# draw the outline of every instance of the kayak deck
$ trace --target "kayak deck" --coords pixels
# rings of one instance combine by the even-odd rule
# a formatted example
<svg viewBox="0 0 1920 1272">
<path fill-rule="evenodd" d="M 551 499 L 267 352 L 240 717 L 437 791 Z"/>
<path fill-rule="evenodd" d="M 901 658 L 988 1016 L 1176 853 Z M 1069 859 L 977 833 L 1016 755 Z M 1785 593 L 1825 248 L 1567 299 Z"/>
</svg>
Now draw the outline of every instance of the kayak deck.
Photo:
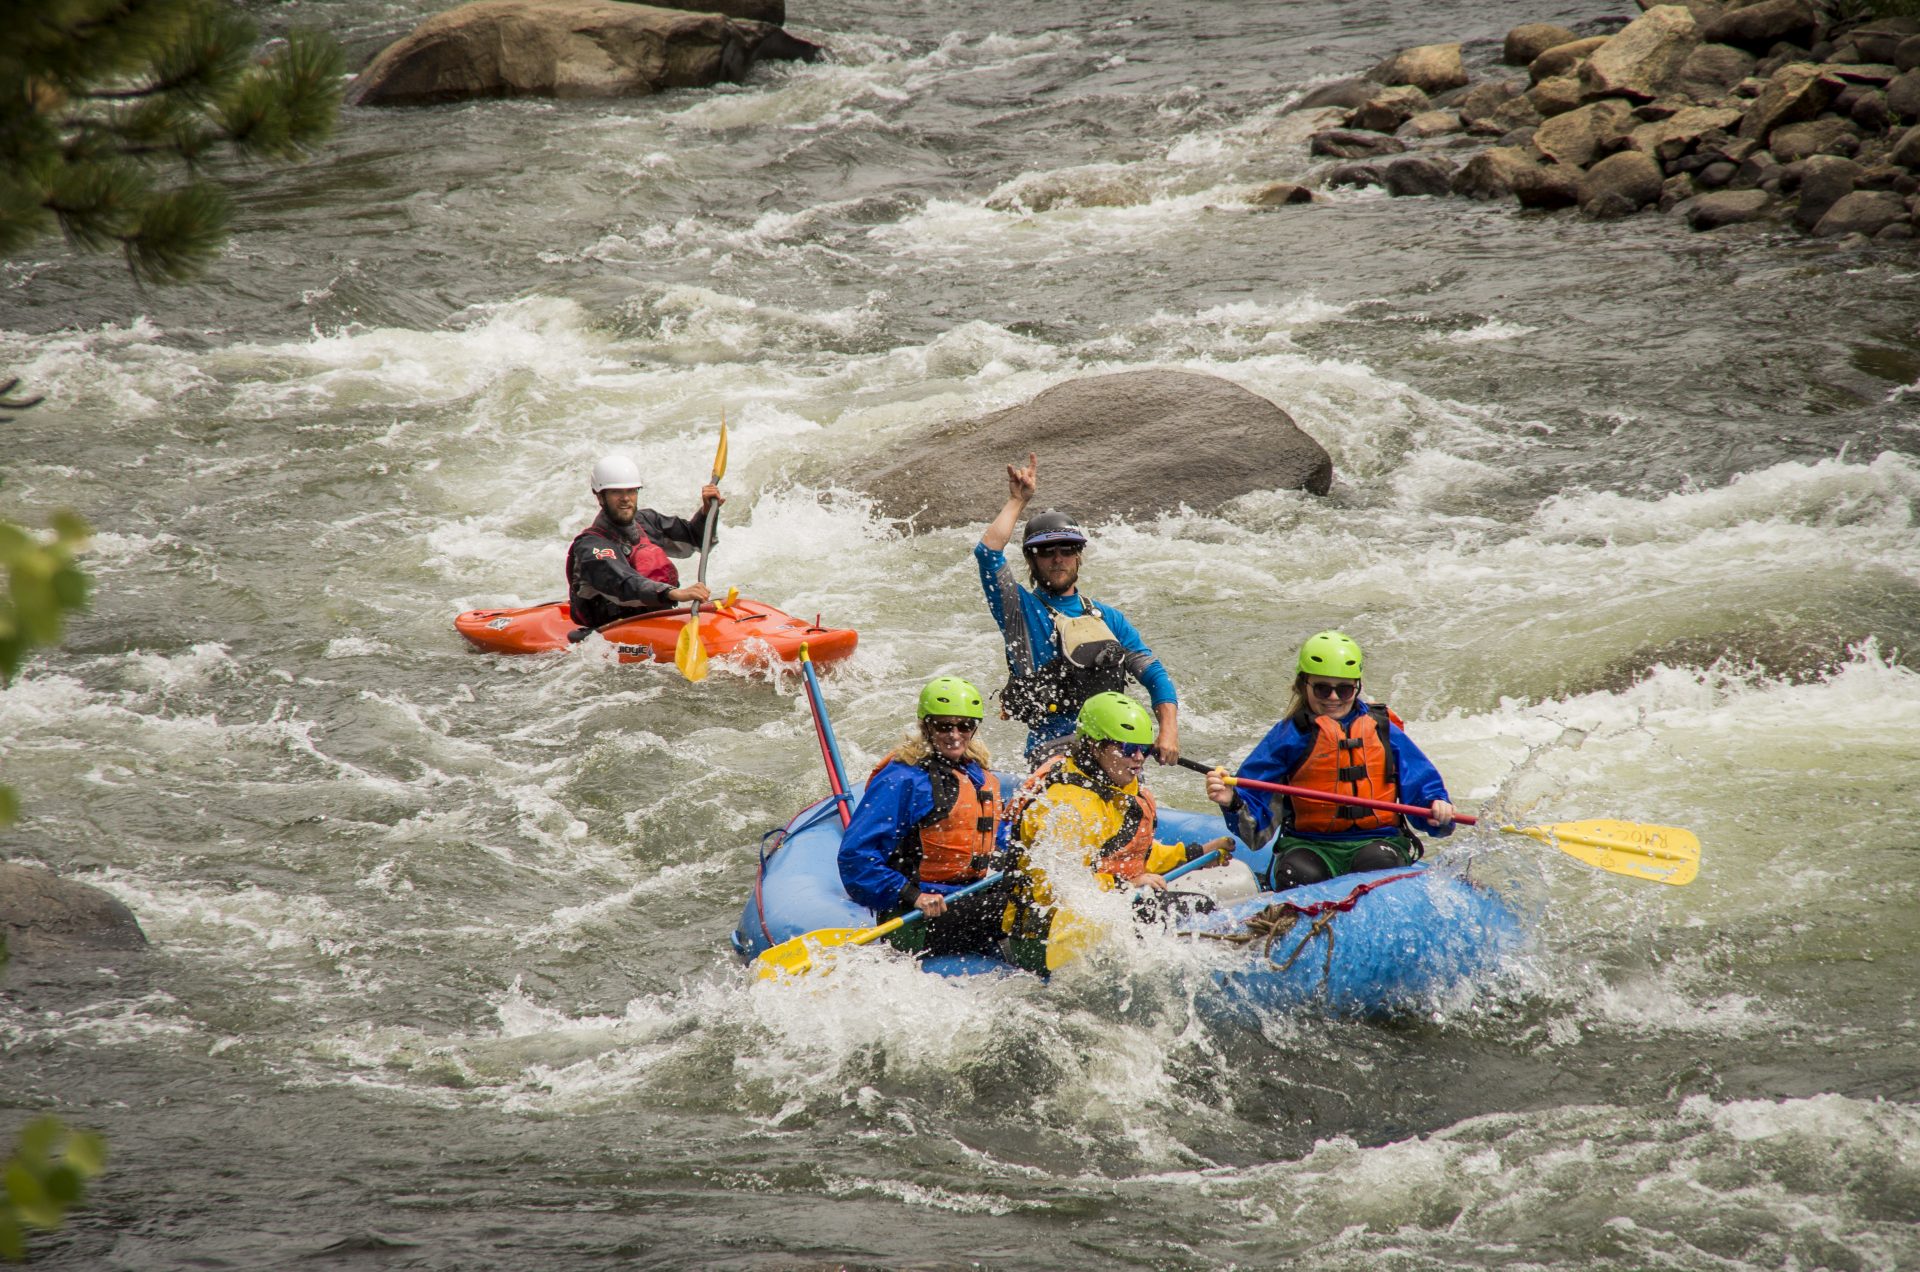
<svg viewBox="0 0 1920 1272">
<path fill-rule="evenodd" d="M 803 643 L 814 662 L 831 662 L 853 654 L 859 634 L 854 630 L 828 628 L 794 617 L 761 602 L 741 598 L 725 608 L 702 606 L 698 618 L 700 637 L 709 657 L 730 659 L 751 666 L 798 661 Z M 530 654 L 566 651 L 590 632 L 575 622 L 565 601 L 515 609 L 466 611 L 455 617 L 454 628 L 481 651 L 504 654 Z M 689 608 L 681 607 L 619 620 L 596 631 L 616 648 L 621 662 L 673 662 L 680 634 L 689 619 Z"/>
</svg>

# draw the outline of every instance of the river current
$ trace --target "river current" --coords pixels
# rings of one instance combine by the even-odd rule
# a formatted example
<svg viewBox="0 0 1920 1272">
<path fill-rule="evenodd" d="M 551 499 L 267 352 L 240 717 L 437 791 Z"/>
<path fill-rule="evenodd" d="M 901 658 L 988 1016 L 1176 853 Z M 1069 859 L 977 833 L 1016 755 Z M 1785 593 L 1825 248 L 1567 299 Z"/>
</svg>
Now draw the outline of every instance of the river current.
<svg viewBox="0 0 1920 1272">
<path fill-rule="evenodd" d="M 832 50 L 821 64 L 761 66 L 747 83 L 626 102 L 488 102 L 412 111 L 352 111 L 313 162 L 250 175 L 226 256 L 196 285 L 141 292 L 118 263 L 47 249 L 0 265 L 0 362 L 49 400 L 5 427 L 0 516 L 33 523 L 70 506 L 94 524 L 95 606 L 0 696 L 0 759 L 24 806 L 0 859 L 55 866 L 124 899 L 154 943 L 145 957 L 12 979 L 0 1004 L 0 1141 L 41 1110 L 106 1133 L 114 1162 L 65 1230 L 33 1241 L 44 1268 L 733 1268 L 1894 1269 L 1920 1266 L 1920 925 L 1915 922 L 1920 706 L 1920 256 L 1747 230 L 1697 237 L 1655 214 L 1609 225 L 1460 201 L 1335 192 L 1322 207 L 1256 210 L 1247 192 L 1309 169 L 1297 95 L 1407 45 L 1459 38 L 1482 69 L 1512 24 L 1624 17 L 1592 3 L 794 3 L 791 27 Z M 463 647 L 454 613 L 560 596 L 562 545 L 590 514 L 585 472 L 609 448 L 641 457 L 650 505 L 690 512 L 725 408 L 733 441 L 713 582 L 862 633 L 825 688 L 850 770 L 883 756 L 931 674 L 1002 677 L 965 530 L 917 533 L 861 496 L 857 476 L 921 430 L 1099 372 L 1157 365 L 1219 374 L 1277 402 L 1334 455 L 1331 496 L 1277 490 L 1096 532 L 1083 582 L 1132 616 L 1179 682 L 1188 755 L 1237 762 L 1277 715 L 1299 639 L 1337 625 L 1367 646 L 1370 691 L 1394 704 L 1465 806 L 1538 822 L 1602 816 L 1691 827 L 1706 846 L 1698 880 L 1675 889 L 1601 873 L 1512 836 L 1457 835 L 1441 852 L 1512 880 L 1539 910 L 1533 943 L 1499 978 L 1390 1023 L 1215 1011 L 1212 952 L 1145 939 L 1054 978 L 947 983 L 875 957 L 809 986 L 751 984 L 726 947 L 765 832 L 826 788 L 796 679 L 721 667 L 702 685 L 588 647 L 564 657 L 499 659 Z M 419 0 L 295 0 L 260 16 L 327 26 L 362 57 L 439 6 Z M 1195 775 L 1155 770 L 1163 801 L 1203 808 Z M 993 720 L 984 737 L 1010 763 L 1020 734 Z"/>
</svg>

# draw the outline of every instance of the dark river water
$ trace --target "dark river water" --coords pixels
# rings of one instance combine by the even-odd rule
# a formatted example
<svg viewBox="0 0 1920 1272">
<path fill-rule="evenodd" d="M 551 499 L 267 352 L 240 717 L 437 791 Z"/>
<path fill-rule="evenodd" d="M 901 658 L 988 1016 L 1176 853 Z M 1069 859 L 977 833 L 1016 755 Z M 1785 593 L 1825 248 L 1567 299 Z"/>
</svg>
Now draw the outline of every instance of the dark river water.
<svg viewBox="0 0 1920 1272">
<path fill-rule="evenodd" d="M 130 904 L 154 944 L 146 956 L 13 969 L 0 1005 L 0 1141 L 41 1110 L 107 1134 L 113 1167 L 62 1233 L 35 1238 L 36 1267 L 90 1269 L 1093 1268 L 1885 1270 L 1920 1267 L 1920 938 L 1914 877 L 1920 795 L 1920 256 L 1754 232 L 1695 237 L 1658 215 L 1604 225 L 1489 205 L 1343 191 L 1316 208 L 1253 209 L 1250 190 L 1309 171 L 1297 93 L 1411 44 L 1458 38 L 1483 68 L 1512 24 L 1623 17 L 1588 3 L 794 3 L 791 26 L 832 50 L 819 65 L 761 67 L 746 84 L 623 102 L 505 102 L 347 114 L 324 154 L 248 178 L 231 247 L 201 283 L 143 293 L 117 263 L 46 250 L 0 265 L 0 361 L 50 400 L 4 428 L 0 516 L 31 523 L 71 506 L 93 523 L 97 604 L 0 697 L 0 769 L 25 806 L 0 856 L 80 875 Z M 1500 977 L 1389 1023 L 1219 1013 L 1207 953 L 1152 939 L 1054 978 L 954 984 L 875 958 L 808 986 L 751 983 L 726 947 L 765 832 L 825 789 L 804 698 L 794 678 L 723 669 L 699 686 L 596 650 L 516 661 L 473 653 L 450 628 L 458 609 L 553 600 L 600 452 L 639 455 L 654 504 L 689 512 L 724 408 L 734 431 L 715 583 L 862 632 L 825 689 L 852 770 L 884 755 L 929 675 L 1000 676 L 965 530 L 914 534 L 859 494 L 857 474 L 924 429 L 1093 373 L 1152 365 L 1221 375 L 1279 403 L 1334 456 L 1331 496 L 1272 491 L 1096 533 L 1084 581 L 1138 623 L 1180 683 L 1189 754 L 1236 761 L 1276 717 L 1299 639 L 1337 625 L 1367 646 L 1370 687 L 1403 714 L 1463 805 L 1539 821 L 1605 816 L 1691 827 L 1706 845 L 1698 881 L 1672 889 L 1601 873 L 1512 836 L 1458 835 L 1445 853 L 1513 879 L 1541 911 L 1530 947 Z M 362 58 L 437 7 L 422 0 L 296 0 L 260 16 L 325 25 Z M 1159 771 L 1161 799 L 1200 808 L 1196 777 Z M 992 721 L 985 740 L 1009 761 L 1020 735 Z"/>
</svg>

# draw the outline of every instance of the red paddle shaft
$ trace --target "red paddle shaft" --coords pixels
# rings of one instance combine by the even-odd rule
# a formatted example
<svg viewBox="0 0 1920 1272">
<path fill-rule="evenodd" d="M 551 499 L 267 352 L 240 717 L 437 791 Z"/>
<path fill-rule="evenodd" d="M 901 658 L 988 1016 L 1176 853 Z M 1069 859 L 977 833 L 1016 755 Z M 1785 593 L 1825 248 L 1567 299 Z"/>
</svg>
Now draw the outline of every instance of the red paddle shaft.
<svg viewBox="0 0 1920 1272">
<path fill-rule="evenodd" d="M 1228 776 L 1225 780 L 1229 786 L 1238 785 L 1312 801 L 1362 807 L 1424 817 L 1430 816 L 1432 809 L 1356 796 L 1338 795 L 1322 791 L 1253 779 Z M 1470 826 L 1478 824 L 1474 816 L 1456 812 L 1453 821 Z"/>
</svg>

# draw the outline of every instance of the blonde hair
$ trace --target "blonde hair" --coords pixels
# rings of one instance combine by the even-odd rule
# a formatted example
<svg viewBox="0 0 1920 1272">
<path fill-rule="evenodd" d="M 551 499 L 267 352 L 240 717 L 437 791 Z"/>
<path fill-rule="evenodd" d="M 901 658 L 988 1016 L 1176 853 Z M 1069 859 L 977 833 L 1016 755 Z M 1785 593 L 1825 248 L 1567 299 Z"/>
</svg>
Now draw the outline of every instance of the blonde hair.
<svg viewBox="0 0 1920 1272">
<path fill-rule="evenodd" d="M 895 748 L 894 755 L 897 760 L 908 765 L 918 765 L 933 752 L 925 734 L 923 722 L 917 721 L 905 729 L 902 740 Z M 991 767 L 989 753 L 977 730 L 969 739 L 964 758 L 977 762 L 984 768 Z"/>
</svg>

